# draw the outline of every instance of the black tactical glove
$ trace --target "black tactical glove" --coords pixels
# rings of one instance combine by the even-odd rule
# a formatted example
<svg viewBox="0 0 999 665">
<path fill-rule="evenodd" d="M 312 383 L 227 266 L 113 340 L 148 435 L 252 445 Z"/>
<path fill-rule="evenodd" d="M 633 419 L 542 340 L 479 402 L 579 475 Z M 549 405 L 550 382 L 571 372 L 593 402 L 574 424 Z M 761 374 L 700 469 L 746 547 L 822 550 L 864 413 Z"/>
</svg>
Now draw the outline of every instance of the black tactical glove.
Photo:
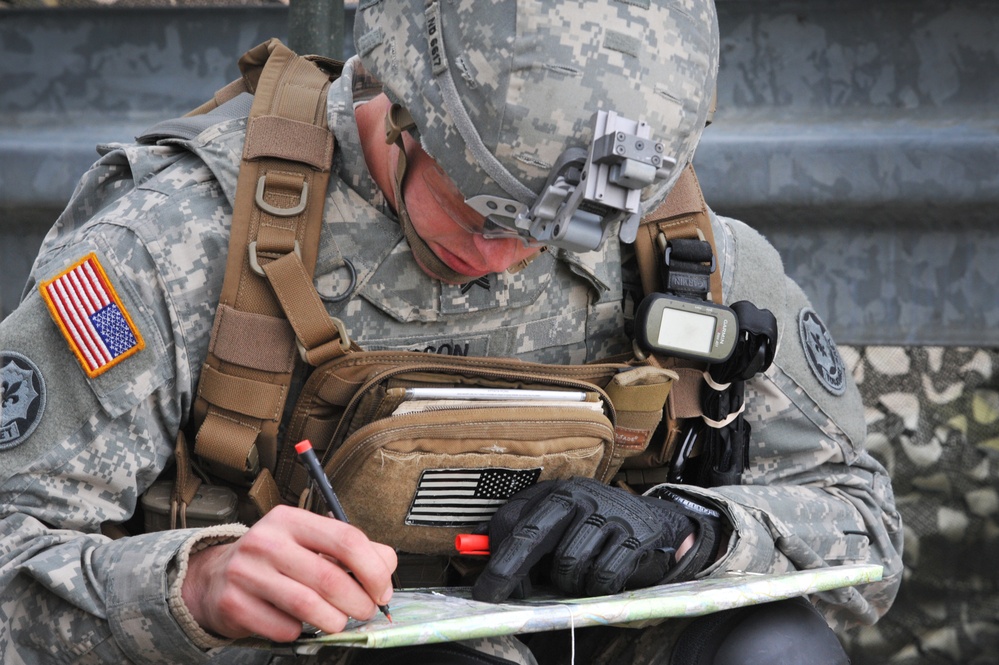
<svg viewBox="0 0 999 665">
<path fill-rule="evenodd" d="M 672 500 L 641 496 L 585 478 L 540 482 L 514 495 L 493 517 L 489 524 L 491 559 L 473 586 L 474 599 L 497 603 L 512 595 L 525 595 L 531 570 L 549 553 L 553 553 L 549 574 L 551 582 L 562 591 L 574 595 L 602 595 L 616 593 L 625 588 L 639 588 L 667 582 L 689 580 L 713 559 L 720 533 L 719 515 L 713 511 L 696 505 L 689 509 Z M 697 534 L 694 546 L 676 563 L 674 558 L 675 550 L 691 532 Z"/>
</svg>

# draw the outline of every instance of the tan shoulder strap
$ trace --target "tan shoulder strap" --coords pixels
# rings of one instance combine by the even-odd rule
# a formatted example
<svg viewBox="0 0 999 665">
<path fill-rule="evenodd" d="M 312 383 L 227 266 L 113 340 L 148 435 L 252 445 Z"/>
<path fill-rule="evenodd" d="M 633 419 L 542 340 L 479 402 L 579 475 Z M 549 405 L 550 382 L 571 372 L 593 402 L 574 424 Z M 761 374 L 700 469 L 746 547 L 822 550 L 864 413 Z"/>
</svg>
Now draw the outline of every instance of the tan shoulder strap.
<svg viewBox="0 0 999 665">
<path fill-rule="evenodd" d="M 714 253 L 715 247 L 709 212 L 692 165 L 688 165 L 663 203 L 654 211 L 643 218 L 635 243 L 635 247 L 641 275 L 643 289 L 646 294 L 661 291 L 662 244 L 673 239 L 688 238 L 699 238 L 709 242 Z M 711 301 L 722 303 L 721 281 L 720 272 L 716 271 L 710 275 Z"/>
<path fill-rule="evenodd" d="M 231 82 L 217 91 L 212 98 L 193 110 L 184 115 L 186 117 L 195 116 L 207 113 L 244 92 L 251 92 L 246 83 L 245 79 L 240 78 Z"/>
<path fill-rule="evenodd" d="M 311 60 L 297 55 L 275 39 L 249 50 L 238 62 L 244 76 L 220 91 L 212 101 L 191 113 L 204 112 L 244 90 L 254 92 L 236 191 L 227 266 L 206 360 L 200 377 L 195 408 L 196 434 L 194 452 L 210 471 L 233 482 L 246 483 L 259 478 L 269 479 L 275 464 L 278 430 L 297 354 L 314 363 L 344 353 L 350 345 L 341 323 L 329 317 L 312 284 L 334 143 L 326 118 L 326 94 L 334 75 Z M 252 494 L 270 496 L 275 492 L 259 491 Z"/>
<path fill-rule="evenodd" d="M 643 289 L 646 294 L 661 291 L 662 278 L 663 250 L 666 242 L 676 239 L 698 238 L 707 241 L 715 253 L 715 245 L 708 209 L 692 166 L 688 165 L 663 203 L 654 211 L 643 218 L 635 242 L 635 248 Z M 670 395 L 670 408 L 675 418 L 700 417 L 703 413 L 700 397 L 704 365 L 687 361 L 656 359 L 656 364 L 669 367 L 678 373 L 680 378 Z M 716 270 L 710 276 L 710 293 L 713 302 L 722 303 L 720 271 Z"/>
</svg>

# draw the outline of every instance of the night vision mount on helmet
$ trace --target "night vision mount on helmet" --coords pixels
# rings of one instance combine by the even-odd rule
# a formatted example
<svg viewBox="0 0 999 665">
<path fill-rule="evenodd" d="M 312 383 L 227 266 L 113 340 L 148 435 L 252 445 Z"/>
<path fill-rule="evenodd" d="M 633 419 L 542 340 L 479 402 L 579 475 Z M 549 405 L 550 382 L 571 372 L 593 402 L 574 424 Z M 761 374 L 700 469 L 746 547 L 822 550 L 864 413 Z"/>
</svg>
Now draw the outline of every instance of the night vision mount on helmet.
<svg viewBox="0 0 999 665">
<path fill-rule="evenodd" d="M 597 250 L 602 246 L 611 228 L 617 223 L 620 240 L 629 243 L 634 242 L 641 217 L 641 189 L 666 178 L 677 161 L 665 154 L 665 143 L 651 140 L 647 123 L 630 120 L 613 112 L 598 111 L 594 117 L 593 139 L 588 151 L 575 147 L 567 148 L 553 167 L 542 193 L 529 208 L 515 201 L 484 194 L 468 198 L 465 202 L 495 225 L 495 230 L 484 232 L 487 237 L 515 234 L 531 242 L 582 252 Z"/>
</svg>

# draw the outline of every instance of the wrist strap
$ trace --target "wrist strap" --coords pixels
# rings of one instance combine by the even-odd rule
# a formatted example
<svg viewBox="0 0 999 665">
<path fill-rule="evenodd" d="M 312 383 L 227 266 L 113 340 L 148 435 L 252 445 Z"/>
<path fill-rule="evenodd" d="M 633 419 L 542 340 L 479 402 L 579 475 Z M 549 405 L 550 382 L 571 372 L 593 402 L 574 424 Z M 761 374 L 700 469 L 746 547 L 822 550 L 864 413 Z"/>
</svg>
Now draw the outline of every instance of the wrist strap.
<svg viewBox="0 0 999 665">
<path fill-rule="evenodd" d="M 646 495 L 672 502 L 678 510 L 696 523 L 696 537 L 693 545 L 668 573 L 662 583 L 682 582 L 691 580 L 700 572 L 709 566 L 716 558 L 720 542 L 721 530 L 721 514 L 713 509 L 706 507 L 676 493 L 664 486 L 659 486 L 649 491 Z"/>
</svg>

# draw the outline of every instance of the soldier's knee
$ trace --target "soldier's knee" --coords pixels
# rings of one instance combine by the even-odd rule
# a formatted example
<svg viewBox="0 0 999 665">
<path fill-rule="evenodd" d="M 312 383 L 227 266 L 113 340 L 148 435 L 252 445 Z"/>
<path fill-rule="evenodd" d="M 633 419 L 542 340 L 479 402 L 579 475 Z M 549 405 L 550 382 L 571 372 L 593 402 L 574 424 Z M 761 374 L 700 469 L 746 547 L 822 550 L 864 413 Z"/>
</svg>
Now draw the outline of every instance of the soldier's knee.
<svg viewBox="0 0 999 665">
<path fill-rule="evenodd" d="M 670 660 L 670 665 L 848 665 L 850 661 L 837 637 L 814 607 L 804 599 L 794 599 L 737 609 L 706 616 L 694 621 L 679 637 Z"/>
</svg>

